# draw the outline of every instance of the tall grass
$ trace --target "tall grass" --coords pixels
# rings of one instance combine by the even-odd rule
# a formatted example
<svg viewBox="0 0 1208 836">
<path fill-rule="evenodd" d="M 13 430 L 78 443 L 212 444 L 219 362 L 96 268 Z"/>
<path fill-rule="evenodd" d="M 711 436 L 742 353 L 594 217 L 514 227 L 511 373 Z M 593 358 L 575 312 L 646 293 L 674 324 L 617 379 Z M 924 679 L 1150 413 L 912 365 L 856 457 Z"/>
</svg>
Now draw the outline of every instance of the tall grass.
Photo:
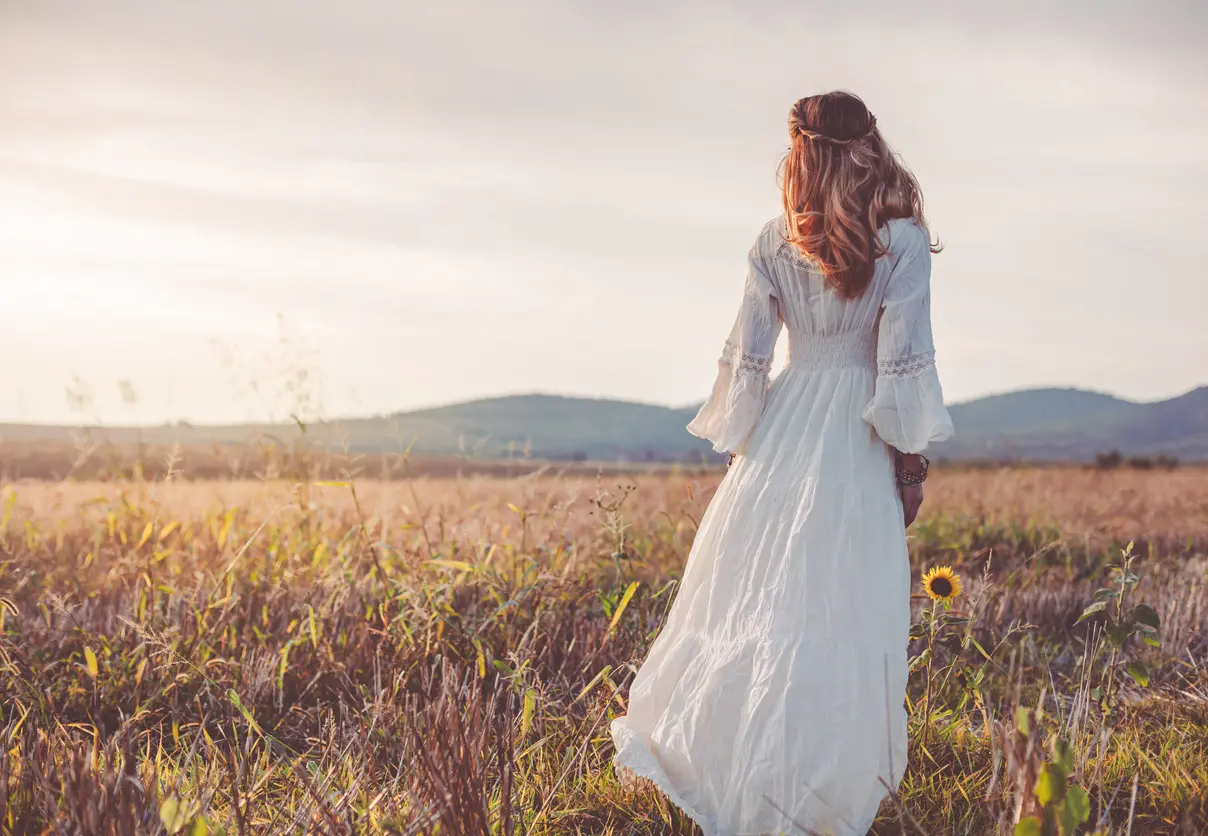
<svg viewBox="0 0 1208 836">
<path fill-rule="evenodd" d="M 521 478 L 283 481 L 10 484 L 0 500 L 0 821 L 4 833 L 125 833 L 691 834 L 694 826 L 654 791 L 620 786 L 610 764 L 609 719 L 624 710 L 628 682 L 661 624 L 716 477 L 686 474 L 603 479 L 540 472 Z M 932 658 L 911 677 L 911 762 L 898 797 L 885 805 L 876 833 L 992 834 L 1037 806 L 1035 789 L 1060 737 L 1075 750 L 1069 783 L 1085 788 L 1091 807 L 1086 833 L 1187 834 L 1208 831 L 1208 473 L 986 472 L 937 472 L 925 514 L 911 537 L 914 568 L 951 563 L 966 582 L 953 623 L 931 640 Z M 1161 615 L 1161 647 L 1130 641 L 1123 652 L 1147 665 L 1148 688 L 1125 676 L 1116 695 L 1094 697 L 1108 663 L 1100 616 L 1074 624 L 1129 540 L 1138 541 L 1132 594 Z"/>
</svg>

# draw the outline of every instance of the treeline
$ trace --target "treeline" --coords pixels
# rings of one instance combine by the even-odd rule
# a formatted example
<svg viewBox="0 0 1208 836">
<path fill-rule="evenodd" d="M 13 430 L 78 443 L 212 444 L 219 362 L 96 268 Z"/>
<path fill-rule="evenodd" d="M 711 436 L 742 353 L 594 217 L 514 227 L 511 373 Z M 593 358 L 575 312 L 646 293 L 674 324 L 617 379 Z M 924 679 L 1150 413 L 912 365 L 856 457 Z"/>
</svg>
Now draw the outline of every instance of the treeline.
<svg viewBox="0 0 1208 836">
<path fill-rule="evenodd" d="M 1138 469 L 1173 469 L 1178 467 L 1180 463 L 1178 458 L 1164 454 L 1160 454 L 1156 456 L 1126 456 L 1118 450 L 1112 450 L 1108 452 L 1096 454 L 1094 466 L 1099 469 L 1114 469 L 1124 467 Z"/>
</svg>

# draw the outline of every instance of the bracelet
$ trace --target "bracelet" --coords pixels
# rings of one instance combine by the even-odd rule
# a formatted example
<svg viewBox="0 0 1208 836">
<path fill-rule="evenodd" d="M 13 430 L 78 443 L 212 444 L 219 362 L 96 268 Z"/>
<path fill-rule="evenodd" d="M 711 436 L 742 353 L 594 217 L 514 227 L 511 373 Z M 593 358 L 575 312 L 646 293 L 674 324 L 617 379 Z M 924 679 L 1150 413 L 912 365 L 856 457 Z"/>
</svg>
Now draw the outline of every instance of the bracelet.
<svg viewBox="0 0 1208 836">
<path fill-rule="evenodd" d="M 910 471 L 902 468 L 900 464 L 900 455 L 895 463 L 895 475 L 899 485 L 912 487 L 922 485 L 927 478 L 929 467 L 929 460 L 924 456 L 919 454 L 921 469 L 916 472 Z"/>
</svg>

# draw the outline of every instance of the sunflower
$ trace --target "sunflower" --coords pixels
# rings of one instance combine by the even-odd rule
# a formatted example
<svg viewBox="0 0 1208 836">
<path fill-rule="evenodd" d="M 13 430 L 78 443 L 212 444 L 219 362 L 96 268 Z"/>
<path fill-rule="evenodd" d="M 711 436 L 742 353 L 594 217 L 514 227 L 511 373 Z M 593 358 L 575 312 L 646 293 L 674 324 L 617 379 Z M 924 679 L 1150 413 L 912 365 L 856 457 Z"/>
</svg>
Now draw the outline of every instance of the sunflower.
<svg viewBox="0 0 1208 836">
<path fill-rule="evenodd" d="M 960 595 L 961 591 L 960 577 L 954 573 L 950 565 L 941 567 L 934 567 L 923 576 L 922 583 L 924 591 L 932 600 L 943 603 L 948 607 Z"/>
</svg>

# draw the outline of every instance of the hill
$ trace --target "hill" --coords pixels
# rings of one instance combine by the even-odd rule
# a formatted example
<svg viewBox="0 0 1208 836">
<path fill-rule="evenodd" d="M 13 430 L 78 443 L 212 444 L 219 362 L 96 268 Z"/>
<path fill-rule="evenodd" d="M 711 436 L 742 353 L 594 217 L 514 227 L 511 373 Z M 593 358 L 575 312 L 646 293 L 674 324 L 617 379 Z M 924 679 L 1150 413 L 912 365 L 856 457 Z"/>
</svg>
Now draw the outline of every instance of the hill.
<svg viewBox="0 0 1208 836">
<path fill-rule="evenodd" d="M 557 459 L 698 460 L 712 456 L 709 445 L 687 433 L 684 427 L 696 410 L 614 400 L 530 394 L 473 401 L 392 415 L 327 422 L 306 428 L 307 439 L 318 446 L 339 446 L 361 453 L 413 450 L 422 454 L 497 458 L 521 455 Z M 935 448 L 935 454 L 958 459 L 1090 460 L 1098 453 L 1116 449 L 1127 455 L 1171 455 L 1187 460 L 1208 460 L 1208 386 L 1161 402 L 1140 403 L 1079 389 L 1033 389 L 992 396 L 950 406 L 957 437 Z M 0 426 L 0 438 L 6 443 L 29 441 L 66 441 L 89 431 L 115 443 L 180 444 L 240 444 L 258 438 L 291 444 L 301 436 L 302 428 L 292 425 L 169 426 L 91 430 L 13 424 Z"/>
<path fill-rule="evenodd" d="M 1046 389 L 1025 391 L 989 397 L 950 407 L 957 433 L 951 441 L 937 446 L 937 453 L 955 458 L 1005 458 L 1089 460 L 1102 451 L 1118 450 L 1132 456 L 1168 455 L 1188 460 L 1208 460 L 1208 387 L 1201 387 L 1176 398 L 1155 402 L 1140 403 L 1076 389 Z"/>
</svg>

